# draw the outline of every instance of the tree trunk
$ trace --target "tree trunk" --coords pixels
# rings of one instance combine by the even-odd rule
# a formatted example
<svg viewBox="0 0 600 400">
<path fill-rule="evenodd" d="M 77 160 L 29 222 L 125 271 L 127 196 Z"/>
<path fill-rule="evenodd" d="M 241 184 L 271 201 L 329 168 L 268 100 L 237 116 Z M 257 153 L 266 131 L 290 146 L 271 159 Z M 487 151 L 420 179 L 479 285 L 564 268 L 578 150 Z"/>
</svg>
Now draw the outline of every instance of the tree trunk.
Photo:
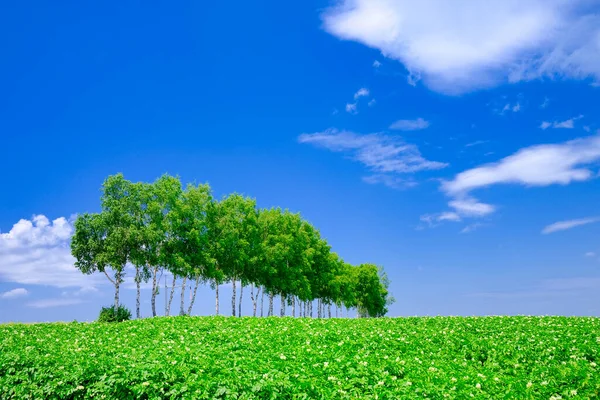
<svg viewBox="0 0 600 400">
<path fill-rule="evenodd" d="M 215 282 L 216 300 L 216 315 L 219 315 L 219 286 L 216 278 L 215 277 Z"/>
<path fill-rule="evenodd" d="M 140 284 L 141 279 L 140 272 L 140 268 L 136 266 L 136 274 L 135 278 L 136 286 L 136 318 L 140 320 L 140 302 L 141 282 Z"/>
<path fill-rule="evenodd" d="M 331 318 L 331 305 L 329 302 L 328 307 L 328 318 Z"/>
<path fill-rule="evenodd" d="M 295 301 L 296 297 L 294 296 L 292 296 L 292 317 L 295 317 L 295 307 L 296 303 Z"/>
<path fill-rule="evenodd" d="M 260 316 L 263 317 L 263 313 L 264 307 L 263 308 L 264 298 L 264 288 L 262 289 L 261 298 L 261 303 L 260 308 L 261 306 L 261 311 Z"/>
<path fill-rule="evenodd" d="M 321 300 L 320 297 L 317 301 L 317 318 L 321 318 L 322 317 L 321 314 Z"/>
<path fill-rule="evenodd" d="M 119 307 L 119 295 L 120 285 L 123 281 L 122 277 L 123 273 L 121 272 L 116 272 L 115 275 L 115 281 L 114 279 L 115 285 L 115 296 L 114 300 L 115 300 L 114 310 L 115 314 L 117 314 Z"/>
<path fill-rule="evenodd" d="M 236 281 L 234 277 L 232 280 L 232 316 L 235 317 L 236 315 Z"/>
<path fill-rule="evenodd" d="M 280 313 L 280 317 L 284 317 L 285 315 L 285 310 L 286 306 L 285 301 L 286 298 L 284 294 L 282 294 L 280 295 L 281 301 L 281 306 Z"/>
<path fill-rule="evenodd" d="M 254 293 L 254 285 L 255 284 L 251 283 L 251 290 L 250 294 L 252 303 L 253 305 L 253 317 L 256 317 L 257 310 L 258 292 L 257 290 L 257 295 L 255 298 Z"/>
<path fill-rule="evenodd" d="M 171 289 L 169 298 L 166 309 L 166 316 L 169 316 L 172 302 L 174 295 L 176 283 L 176 277 L 177 276 L 173 275 L 173 281 Z"/>
<path fill-rule="evenodd" d="M 240 280 L 240 294 L 238 306 L 238 317 L 241 317 L 242 315 L 242 308 L 243 290 L 244 286 L 242 282 Z"/>
<path fill-rule="evenodd" d="M 120 284 L 117 280 L 117 283 L 115 283 L 115 287 L 114 306 L 114 311 L 115 315 L 117 314 L 119 306 L 119 288 Z"/>
<path fill-rule="evenodd" d="M 311 301 L 309 304 L 309 312 L 310 318 L 313 318 L 313 305 L 314 301 Z"/>
<path fill-rule="evenodd" d="M 191 315 L 193 304 L 194 304 L 197 292 L 197 291 L 201 277 L 201 276 L 199 273 L 196 279 L 192 297 L 189 305 L 187 314 L 190 315 Z"/>
<path fill-rule="evenodd" d="M 269 305 L 268 316 L 273 316 L 273 297 L 274 297 L 273 293 L 269 293 Z"/>
<path fill-rule="evenodd" d="M 187 276 L 184 276 L 182 282 L 181 293 L 180 304 L 180 308 L 179 315 L 181 316 L 185 315 L 185 309 L 184 311 L 185 303 L 185 287 L 187 280 Z"/>
<path fill-rule="evenodd" d="M 158 267 L 157 267 L 153 269 L 153 278 L 152 287 L 151 300 L 152 316 L 156 318 L 156 297 L 158 292 L 157 279 Z"/>
</svg>

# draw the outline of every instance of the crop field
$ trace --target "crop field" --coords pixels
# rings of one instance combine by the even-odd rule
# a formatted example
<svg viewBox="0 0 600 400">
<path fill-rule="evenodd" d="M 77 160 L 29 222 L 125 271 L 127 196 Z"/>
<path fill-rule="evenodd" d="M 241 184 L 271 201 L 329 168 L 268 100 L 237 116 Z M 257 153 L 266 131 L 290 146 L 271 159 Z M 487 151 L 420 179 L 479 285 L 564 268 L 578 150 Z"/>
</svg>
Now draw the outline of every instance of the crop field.
<svg viewBox="0 0 600 400">
<path fill-rule="evenodd" d="M 583 317 L 434 317 L 347 319 L 193 317 L 162 317 L 112 324 L 89 323 L 11 324 L 0 326 L 0 399 L 71 399 L 96 398 L 119 399 L 406 399 L 535 399 L 600 398 L 600 319 Z"/>
</svg>

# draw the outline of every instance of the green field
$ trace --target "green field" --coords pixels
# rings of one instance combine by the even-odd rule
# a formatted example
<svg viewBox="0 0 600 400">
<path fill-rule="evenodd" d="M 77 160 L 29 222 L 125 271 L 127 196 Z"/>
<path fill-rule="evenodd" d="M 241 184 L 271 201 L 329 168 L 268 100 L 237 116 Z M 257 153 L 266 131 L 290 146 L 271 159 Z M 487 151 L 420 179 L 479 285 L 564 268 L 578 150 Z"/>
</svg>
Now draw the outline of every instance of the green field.
<svg viewBox="0 0 600 400">
<path fill-rule="evenodd" d="M 521 399 L 600 398 L 600 319 L 583 317 L 433 317 L 349 319 L 192 317 L 162 317 L 114 324 L 85 323 L 13 324 L 0 326 L 0 399 L 74 399 L 81 398 L 144 399 L 184 398 L 195 399 L 229 398 L 248 399 L 402 399 L 445 398 L 468 399 Z"/>
</svg>

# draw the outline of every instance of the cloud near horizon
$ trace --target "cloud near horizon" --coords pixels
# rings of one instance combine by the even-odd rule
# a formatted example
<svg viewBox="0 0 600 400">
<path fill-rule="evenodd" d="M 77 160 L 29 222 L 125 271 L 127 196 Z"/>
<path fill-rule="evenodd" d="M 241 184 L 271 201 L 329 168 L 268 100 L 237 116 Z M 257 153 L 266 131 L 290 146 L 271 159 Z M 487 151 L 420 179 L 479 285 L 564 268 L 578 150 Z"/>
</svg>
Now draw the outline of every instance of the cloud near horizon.
<svg viewBox="0 0 600 400">
<path fill-rule="evenodd" d="M 322 14 L 323 28 L 329 33 L 341 39 L 355 41 L 380 51 L 383 56 L 401 62 L 408 72 L 408 80 L 413 84 L 420 79 L 433 90 L 448 94 L 458 94 L 508 83 L 538 79 L 543 77 L 600 81 L 600 14 L 590 7 L 587 0 L 566 1 L 562 0 L 491 0 L 487 2 L 430 0 L 416 2 L 408 0 L 343 0 Z"/>
<path fill-rule="evenodd" d="M 17 288 L 10 290 L 0 294 L 0 299 L 12 299 L 26 296 L 30 293 L 24 288 Z"/>
</svg>

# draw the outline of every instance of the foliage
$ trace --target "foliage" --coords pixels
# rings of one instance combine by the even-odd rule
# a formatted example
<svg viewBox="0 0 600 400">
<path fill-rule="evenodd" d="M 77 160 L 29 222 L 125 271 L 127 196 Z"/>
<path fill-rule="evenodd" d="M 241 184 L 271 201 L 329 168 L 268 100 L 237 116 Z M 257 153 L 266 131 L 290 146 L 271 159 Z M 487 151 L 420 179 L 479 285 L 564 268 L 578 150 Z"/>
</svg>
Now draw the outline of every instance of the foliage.
<svg viewBox="0 0 600 400">
<path fill-rule="evenodd" d="M 428 317 L 361 319 L 166 317 L 125 322 L 119 324 L 78 323 L 0 325 L 0 399 L 50 398 L 189 399 L 444 399 L 543 399 L 600 398 L 600 318 L 581 317 Z"/>
<path fill-rule="evenodd" d="M 126 321 L 131 319 L 131 313 L 124 305 L 119 305 L 119 306 L 115 313 L 114 306 L 104 307 L 101 310 L 98 318 L 98 322 L 109 322 L 107 323 L 116 322 L 121 322 Z"/>
</svg>

